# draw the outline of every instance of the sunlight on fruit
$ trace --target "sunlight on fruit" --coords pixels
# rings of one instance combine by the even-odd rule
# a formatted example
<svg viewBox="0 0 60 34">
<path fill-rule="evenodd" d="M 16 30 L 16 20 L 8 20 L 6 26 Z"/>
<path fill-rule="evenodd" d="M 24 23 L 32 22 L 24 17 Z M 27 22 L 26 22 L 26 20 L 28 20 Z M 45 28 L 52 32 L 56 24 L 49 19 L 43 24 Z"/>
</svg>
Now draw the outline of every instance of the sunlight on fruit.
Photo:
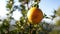
<svg viewBox="0 0 60 34">
<path fill-rule="evenodd" d="M 38 24 L 40 21 L 41 23 L 41 21 L 43 18 L 43 14 L 41 10 L 35 7 L 34 7 L 30 8 L 30 9 L 27 14 L 28 19 L 31 24 Z"/>
</svg>

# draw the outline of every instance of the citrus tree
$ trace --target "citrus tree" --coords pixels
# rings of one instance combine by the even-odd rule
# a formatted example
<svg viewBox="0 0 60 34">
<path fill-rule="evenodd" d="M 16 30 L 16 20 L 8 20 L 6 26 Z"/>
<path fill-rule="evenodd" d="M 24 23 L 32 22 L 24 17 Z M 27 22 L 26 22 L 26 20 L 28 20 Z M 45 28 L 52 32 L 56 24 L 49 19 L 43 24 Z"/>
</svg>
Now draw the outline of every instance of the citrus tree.
<svg viewBox="0 0 60 34">
<path fill-rule="evenodd" d="M 1 22 L 3 22 L 1 26 L 0 27 L 0 34 L 48 34 L 51 30 L 52 32 L 52 25 L 48 24 L 49 23 L 42 22 L 43 17 L 44 18 L 48 18 L 50 17 L 46 17 L 46 16 L 39 7 L 39 4 L 41 0 L 19 0 L 17 1 L 21 4 L 17 5 L 14 5 L 15 1 L 14 3 L 14 0 L 8 0 L 7 2 L 6 9 L 7 7 L 7 11 L 10 11 L 6 14 L 7 16 L 8 17 Z M 15 20 L 14 17 L 12 17 L 14 10 L 15 12 L 17 8 L 20 12 L 21 11 L 22 16 L 21 16 L 19 20 Z M 10 24 L 13 19 L 15 22 L 15 24 L 13 25 Z M 1 20 L 0 19 L 0 21 L 1 21 Z M 13 22 L 12 21 L 12 23 L 13 23 Z"/>
</svg>

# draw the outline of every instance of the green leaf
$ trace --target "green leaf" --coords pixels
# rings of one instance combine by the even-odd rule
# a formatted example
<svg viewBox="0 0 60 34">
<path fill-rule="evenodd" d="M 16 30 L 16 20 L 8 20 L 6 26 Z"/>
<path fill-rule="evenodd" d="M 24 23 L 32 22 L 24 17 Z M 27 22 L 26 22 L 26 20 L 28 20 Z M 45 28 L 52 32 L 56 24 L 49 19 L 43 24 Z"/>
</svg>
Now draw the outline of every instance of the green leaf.
<svg viewBox="0 0 60 34">
<path fill-rule="evenodd" d="M 2 21 L 1 18 L 0 21 Z"/>
<path fill-rule="evenodd" d="M 57 17 L 55 15 L 51 15 L 52 19 L 53 18 Z"/>
<path fill-rule="evenodd" d="M 58 11 L 54 10 L 54 14 L 56 14 L 56 12 Z"/>
<path fill-rule="evenodd" d="M 48 17 L 44 17 L 49 19 L 51 18 Z"/>
<path fill-rule="evenodd" d="M 43 17 L 46 17 L 47 15 L 45 13 Z"/>
<path fill-rule="evenodd" d="M 19 0 L 19 2 L 25 1 L 23 0 Z"/>
<path fill-rule="evenodd" d="M 9 8 L 11 11 L 12 5 L 13 4 L 7 4 L 6 8 Z"/>
<path fill-rule="evenodd" d="M 21 8 L 24 9 L 25 9 L 25 6 L 24 5 L 20 5 Z"/>
<path fill-rule="evenodd" d="M 42 0 L 34 0 L 34 2 L 38 2 Z"/>
</svg>

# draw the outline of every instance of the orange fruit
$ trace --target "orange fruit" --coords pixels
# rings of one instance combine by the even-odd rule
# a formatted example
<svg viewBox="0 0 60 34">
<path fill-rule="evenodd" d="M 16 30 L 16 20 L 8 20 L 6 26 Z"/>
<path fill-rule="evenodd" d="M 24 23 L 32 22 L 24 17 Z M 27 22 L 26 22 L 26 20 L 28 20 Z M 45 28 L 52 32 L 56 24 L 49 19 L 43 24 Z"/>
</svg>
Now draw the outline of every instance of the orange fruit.
<svg viewBox="0 0 60 34">
<path fill-rule="evenodd" d="M 38 24 L 43 18 L 43 14 L 41 10 L 36 7 L 32 7 L 32 9 L 31 7 L 27 14 L 27 17 L 30 23 L 33 24 Z"/>
</svg>

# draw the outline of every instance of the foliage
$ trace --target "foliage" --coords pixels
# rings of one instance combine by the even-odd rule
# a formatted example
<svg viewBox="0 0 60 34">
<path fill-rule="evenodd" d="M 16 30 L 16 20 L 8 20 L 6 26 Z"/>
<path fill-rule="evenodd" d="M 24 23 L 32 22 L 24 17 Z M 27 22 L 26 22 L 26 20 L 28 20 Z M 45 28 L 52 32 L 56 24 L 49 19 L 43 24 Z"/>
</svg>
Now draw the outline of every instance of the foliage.
<svg viewBox="0 0 60 34">
<path fill-rule="evenodd" d="M 9 0 L 6 6 L 6 7 L 9 12 L 7 15 L 6 13 L 7 17 L 7 18 L 2 21 L 1 19 L 0 21 L 4 22 L 2 24 L 1 26 L 0 24 L 0 34 L 47 34 L 52 31 L 53 26 L 50 24 L 44 22 L 37 24 L 33 25 L 35 24 L 30 24 L 27 18 L 27 13 L 29 9 L 29 5 L 28 7 L 29 3 L 29 2 L 34 1 L 33 5 L 31 4 L 30 8 L 31 6 L 34 7 L 32 6 L 40 8 L 39 7 L 39 5 L 38 5 L 40 2 L 40 0 L 30 0 L 32 1 L 28 0 L 19 0 L 20 3 L 22 3 L 18 6 L 15 5 L 14 7 L 14 2 L 15 4 L 14 0 Z M 13 12 L 17 9 L 21 10 L 22 17 L 21 15 L 20 20 L 17 21 L 17 19 L 14 25 L 11 25 L 10 23 L 12 19 L 14 20 L 13 16 L 12 18 Z M 48 18 L 50 17 L 45 17 L 48 15 L 44 14 L 44 18 Z M 14 28 L 11 28 L 14 30 L 10 30 L 10 26 L 11 27 L 14 26 Z M 51 16 L 54 18 L 56 16 Z M 35 3 L 37 4 L 34 4 Z M 28 6 L 25 6 L 26 5 Z M 27 9 L 26 10 L 26 8 L 27 8 Z"/>
</svg>

